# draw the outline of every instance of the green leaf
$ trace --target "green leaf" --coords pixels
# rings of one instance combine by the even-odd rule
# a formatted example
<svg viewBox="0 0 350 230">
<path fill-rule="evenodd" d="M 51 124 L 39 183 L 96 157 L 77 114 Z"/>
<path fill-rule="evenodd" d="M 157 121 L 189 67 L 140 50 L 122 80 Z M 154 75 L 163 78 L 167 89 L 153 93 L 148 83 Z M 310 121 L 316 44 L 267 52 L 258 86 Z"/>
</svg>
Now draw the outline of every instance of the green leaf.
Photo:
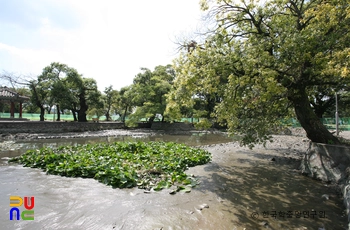
<svg viewBox="0 0 350 230">
<path fill-rule="evenodd" d="M 129 143 L 118 142 L 111 144 L 106 143 L 91 145 L 64 146 L 57 149 L 43 148 L 37 151 L 28 151 L 24 154 L 12 160 L 29 167 L 37 167 L 44 170 L 49 174 L 73 177 L 93 178 L 105 184 L 120 188 L 128 188 L 138 186 L 139 188 L 158 191 L 171 186 L 176 182 L 177 184 L 190 185 L 194 183 L 192 178 L 184 173 L 188 165 L 193 166 L 206 163 L 210 161 L 211 157 L 210 153 L 204 150 L 192 148 L 181 144 L 158 142 L 131 142 Z"/>
</svg>

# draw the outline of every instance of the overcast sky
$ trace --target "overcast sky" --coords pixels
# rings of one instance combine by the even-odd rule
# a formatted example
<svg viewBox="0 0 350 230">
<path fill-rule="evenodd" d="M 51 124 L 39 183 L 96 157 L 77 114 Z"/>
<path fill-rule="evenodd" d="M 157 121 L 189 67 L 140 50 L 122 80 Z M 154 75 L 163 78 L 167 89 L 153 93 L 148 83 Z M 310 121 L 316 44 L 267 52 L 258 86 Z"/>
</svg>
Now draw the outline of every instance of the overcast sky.
<svg viewBox="0 0 350 230">
<path fill-rule="evenodd" d="M 154 66 L 170 64 L 176 56 L 176 38 L 196 31 L 201 25 L 201 13 L 199 7 L 199 0 L 103 0 L 98 1 L 88 0 L 0 0 L 0 70 L 17 74 L 37 76 L 41 73 L 43 68 L 53 62 L 60 62 L 76 69 L 85 77 L 96 79 L 100 91 L 111 84 L 116 89 L 131 84 L 135 75 L 140 72 L 141 66 L 153 70 Z"/>
</svg>

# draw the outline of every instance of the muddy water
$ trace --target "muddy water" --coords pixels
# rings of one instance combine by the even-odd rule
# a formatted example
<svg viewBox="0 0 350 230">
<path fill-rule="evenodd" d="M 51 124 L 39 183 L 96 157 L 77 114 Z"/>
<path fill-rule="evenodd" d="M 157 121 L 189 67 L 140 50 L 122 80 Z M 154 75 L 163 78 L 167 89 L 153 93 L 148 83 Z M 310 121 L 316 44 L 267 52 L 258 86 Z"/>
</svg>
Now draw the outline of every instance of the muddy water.
<svg viewBox="0 0 350 230">
<path fill-rule="evenodd" d="M 204 133 L 196 132 L 185 135 L 154 134 L 143 132 L 138 132 L 129 134 L 130 135 L 106 136 L 101 137 L 95 136 L 90 136 L 74 138 L 57 138 L 52 138 L 52 136 L 48 136 L 49 138 L 45 139 L 45 137 L 40 139 L 18 140 L 8 140 L 0 142 L 0 165 L 6 164 L 7 157 L 13 157 L 18 156 L 30 149 L 38 149 L 44 147 L 57 147 L 66 145 L 90 144 L 103 142 L 110 143 L 122 141 L 122 142 L 133 141 L 161 141 L 183 143 L 191 146 L 195 146 L 215 144 L 231 142 L 238 138 L 233 137 L 229 137 L 224 133 Z"/>
<path fill-rule="evenodd" d="M 341 199 L 332 187 L 326 184 L 320 183 L 300 175 L 294 170 L 298 164 L 297 160 L 282 155 L 281 151 L 260 149 L 252 151 L 240 148 L 235 142 L 226 144 L 218 144 L 206 147 L 213 155 L 213 161 L 208 164 L 189 169 L 188 173 L 193 174 L 201 181 L 200 186 L 193 188 L 190 193 L 181 193 L 170 195 L 168 189 L 158 192 L 146 193 L 139 189 L 113 189 L 92 179 L 70 178 L 48 175 L 39 170 L 4 164 L 0 168 L 0 229 L 238 229 L 318 229 L 322 227 L 326 229 L 346 229 L 347 224 Z M 35 221 L 10 221 L 8 216 L 9 208 L 9 199 L 10 195 L 35 196 Z M 227 142 L 219 136 L 206 136 L 209 142 L 203 141 L 203 136 L 175 136 L 162 140 L 184 142 L 192 139 L 192 145 L 214 144 L 216 140 Z M 22 147 L 11 151 L 1 152 L 2 156 L 16 155 L 25 149 L 35 146 L 67 144 L 62 140 L 46 140 L 38 142 L 16 143 Z M 153 136 L 154 140 L 161 140 L 160 136 Z M 67 140 L 73 144 L 81 140 Z M 98 140 L 84 140 L 93 142 Z"/>
</svg>

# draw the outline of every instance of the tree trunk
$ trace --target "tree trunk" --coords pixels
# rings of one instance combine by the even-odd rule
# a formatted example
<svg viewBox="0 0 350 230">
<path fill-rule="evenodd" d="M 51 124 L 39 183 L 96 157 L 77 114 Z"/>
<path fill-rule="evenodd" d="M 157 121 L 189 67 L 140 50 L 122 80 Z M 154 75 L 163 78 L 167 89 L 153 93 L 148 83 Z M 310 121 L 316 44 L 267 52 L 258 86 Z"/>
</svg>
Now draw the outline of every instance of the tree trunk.
<svg viewBox="0 0 350 230">
<path fill-rule="evenodd" d="M 86 103 L 85 94 L 83 93 L 82 92 L 79 96 L 79 100 L 80 108 L 78 112 L 78 122 L 87 122 L 86 113 L 86 112 L 88 109 L 88 105 Z"/>
<path fill-rule="evenodd" d="M 84 108 L 80 108 L 80 110 L 78 112 L 78 122 L 87 122 L 86 113 L 87 109 L 85 106 Z"/>
<path fill-rule="evenodd" d="M 47 113 L 50 114 L 51 114 L 51 110 L 52 106 L 48 106 L 47 109 Z"/>
<path fill-rule="evenodd" d="M 56 121 L 60 121 L 60 108 L 58 104 L 56 106 L 57 113 L 57 117 Z"/>
<path fill-rule="evenodd" d="M 335 98 L 332 97 L 333 96 L 328 96 L 330 97 L 328 100 L 324 101 L 320 98 L 321 99 L 317 98 L 316 101 L 317 102 L 311 102 L 312 105 L 316 115 L 321 119 L 326 112 L 330 110 L 330 108 L 335 108 Z"/>
<path fill-rule="evenodd" d="M 44 115 L 45 113 L 45 108 L 42 106 L 40 106 L 40 121 L 45 121 Z"/>
<path fill-rule="evenodd" d="M 148 121 L 148 123 L 151 123 L 152 124 L 155 118 L 154 114 L 153 116 L 150 117 Z"/>
<path fill-rule="evenodd" d="M 109 111 L 110 110 L 108 110 L 105 115 L 106 116 L 106 120 L 108 121 L 112 120 L 110 118 Z"/>
<path fill-rule="evenodd" d="M 298 120 L 306 132 L 307 136 L 312 142 L 328 144 L 338 144 L 340 143 L 338 139 L 330 133 L 328 129 L 322 124 L 321 120 L 317 117 L 310 104 L 305 88 L 300 87 L 298 88 L 290 89 L 290 92 L 295 91 L 289 96 L 289 100 L 292 101 L 295 111 Z"/>
<path fill-rule="evenodd" d="M 71 110 L 73 115 L 74 121 L 77 121 L 76 112 L 76 110 L 72 109 Z"/>
<path fill-rule="evenodd" d="M 320 109 L 316 107 L 314 107 L 314 109 L 316 116 L 320 119 L 324 118 L 323 117 L 323 113 L 324 115 L 325 111 Z"/>
<path fill-rule="evenodd" d="M 125 119 L 128 107 L 129 106 L 126 106 L 124 112 L 122 119 L 122 122 L 125 123 Z"/>
</svg>

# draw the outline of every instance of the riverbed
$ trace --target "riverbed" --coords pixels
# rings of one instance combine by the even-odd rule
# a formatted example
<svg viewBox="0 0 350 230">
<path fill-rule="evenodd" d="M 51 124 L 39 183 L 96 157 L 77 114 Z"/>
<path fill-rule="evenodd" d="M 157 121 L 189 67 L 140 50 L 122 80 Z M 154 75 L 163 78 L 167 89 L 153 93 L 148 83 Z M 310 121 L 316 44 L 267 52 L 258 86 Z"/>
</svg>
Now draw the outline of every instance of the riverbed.
<svg viewBox="0 0 350 230">
<path fill-rule="evenodd" d="M 298 169 L 302 155 L 309 145 L 305 136 L 274 136 L 274 142 L 267 145 L 268 147 L 258 146 L 253 150 L 240 146 L 235 140 L 223 134 L 197 133 L 177 135 L 155 134 L 139 132 L 133 135 L 94 137 L 47 139 L 41 138 L 26 140 L 7 140 L 2 142 L 0 174 L 0 193 L 2 198 L 0 202 L 0 229 L 238 229 L 346 229 L 348 224 L 340 193 L 333 185 L 316 181 L 301 175 Z M 174 141 L 204 148 L 212 153 L 212 163 L 191 168 L 186 172 L 194 175 L 201 183 L 189 193 L 169 194 L 169 189 L 158 192 L 146 192 L 140 189 L 114 189 L 92 179 L 70 178 L 48 175 L 37 169 L 26 168 L 19 165 L 7 163 L 7 159 L 20 154 L 27 149 L 48 146 L 56 147 L 60 145 L 120 141 L 132 141 L 130 140 L 153 141 Z M 9 196 L 35 196 L 35 219 L 31 221 L 9 221 Z"/>
</svg>

